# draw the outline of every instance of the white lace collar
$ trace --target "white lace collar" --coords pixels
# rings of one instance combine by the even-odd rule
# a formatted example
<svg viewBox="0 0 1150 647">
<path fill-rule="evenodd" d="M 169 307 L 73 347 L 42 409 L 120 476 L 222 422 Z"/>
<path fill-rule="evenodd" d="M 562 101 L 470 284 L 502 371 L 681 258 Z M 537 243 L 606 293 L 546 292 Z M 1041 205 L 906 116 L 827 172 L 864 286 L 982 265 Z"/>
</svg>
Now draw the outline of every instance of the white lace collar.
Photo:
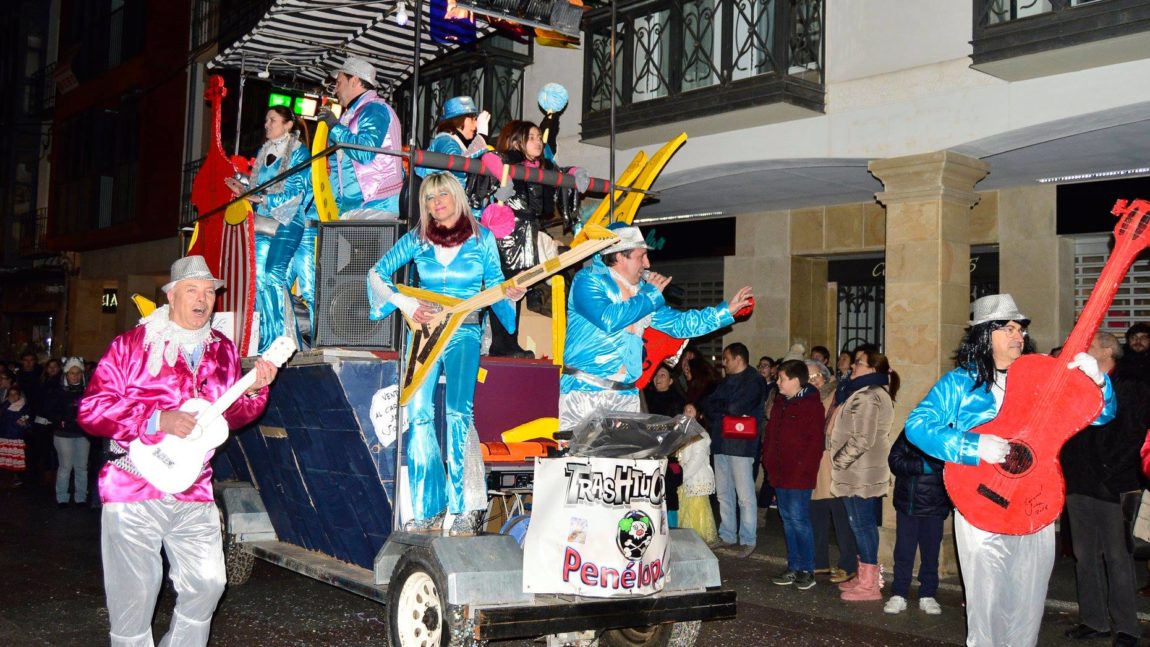
<svg viewBox="0 0 1150 647">
<path fill-rule="evenodd" d="M 147 355 L 146 364 L 149 374 L 153 376 L 158 375 L 164 363 L 170 367 L 174 366 L 181 349 L 190 353 L 194 352 L 198 346 L 205 346 L 212 339 L 212 329 L 209 322 L 199 329 L 192 330 L 186 329 L 171 321 L 169 304 L 157 308 L 154 312 L 139 321 L 145 327 L 144 350 Z"/>
</svg>

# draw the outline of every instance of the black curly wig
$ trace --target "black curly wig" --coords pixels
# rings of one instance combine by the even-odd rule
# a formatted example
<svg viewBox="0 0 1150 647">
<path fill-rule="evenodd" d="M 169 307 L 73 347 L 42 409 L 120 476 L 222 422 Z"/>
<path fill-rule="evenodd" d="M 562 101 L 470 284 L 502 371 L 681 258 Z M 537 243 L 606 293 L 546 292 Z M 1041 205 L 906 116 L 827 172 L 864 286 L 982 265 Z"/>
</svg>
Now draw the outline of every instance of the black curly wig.
<svg viewBox="0 0 1150 647">
<path fill-rule="evenodd" d="M 996 367 L 993 357 L 991 337 L 993 332 L 1010 323 L 1006 320 L 996 320 L 982 323 L 968 328 L 955 356 L 955 362 L 957 367 L 966 369 L 974 373 L 976 380 L 972 390 L 982 387 L 988 392 L 995 381 Z M 1025 335 L 1022 354 L 1035 353 L 1035 347 L 1030 337 Z"/>
</svg>

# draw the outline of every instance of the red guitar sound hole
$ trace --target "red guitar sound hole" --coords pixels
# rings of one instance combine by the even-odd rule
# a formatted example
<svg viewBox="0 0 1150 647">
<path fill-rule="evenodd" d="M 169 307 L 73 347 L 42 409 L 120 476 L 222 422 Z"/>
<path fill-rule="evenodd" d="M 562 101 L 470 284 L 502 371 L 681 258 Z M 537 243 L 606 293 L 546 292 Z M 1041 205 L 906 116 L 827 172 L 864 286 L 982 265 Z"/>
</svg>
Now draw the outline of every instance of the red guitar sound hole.
<svg viewBox="0 0 1150 647">
<path fill-rule="evenodd" d="M 1030 447 L 1022 442 L 1012 441 L 1010 444 L 1010 450 L 1005 461 L 998 466 L 1000 472 L 1005 476 L 1013 478 L 1018 478 L 1024 476 L 1031 470 L 1034 465 L 1034 453 Z"/>
</svg>

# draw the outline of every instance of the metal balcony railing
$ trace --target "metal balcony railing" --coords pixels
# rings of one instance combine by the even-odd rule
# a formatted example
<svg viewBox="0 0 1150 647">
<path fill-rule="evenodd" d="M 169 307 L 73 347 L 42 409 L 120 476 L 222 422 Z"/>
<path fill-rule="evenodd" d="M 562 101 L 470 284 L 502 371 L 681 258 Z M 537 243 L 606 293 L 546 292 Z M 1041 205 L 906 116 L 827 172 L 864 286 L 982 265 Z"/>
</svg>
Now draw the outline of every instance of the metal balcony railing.
<svg viewBox="0 0 1150 647">
<path fill-rule="evenodd" d="M 218 39 L 220 30 L 220 10 L 221 0 L 195 0 L 193 5 L 192 26 L 192 40 L 191 47 L 192 51 L 198 51 L 213 43 Z"/>
<path fill-rule="evenodd" d="M 615 97 L 619 130 L 626 130 L 664 122 L 670 113 L 679 118 L 717 114 L 754 105 L 784 100 L 822 111 L 825 0 L 636 0 L 617 3 Z M 600 8 L 589 13 L 585 22 L 584 137 L 604 128 L 596 123 L 611 108 L 611 46 L 610 11 Z M 650 104 L 645 116 L 627 114 L 630 110 L 641 111 Z"/>
<path fill-rule="evenodd" d="M 56 82 L 53 76 L 57 64 L 53 62 L 35 72 L 28 80 L 30 96 L 28 109 L 31 114 L 41 114 L 49 112 L 54 109 L 57 91 Z"/>
<path fill-rule="evenodd" d="M 1076 7 L 1106 1 L 1104 0 L 975 0 L 975 10 L 976 22 L 982 26 L 988 26 L 1010 22 L 1021 19 L 1060 12 Z"/>
<path fill-rule="evenodd" d="M 48 227 L 48 219 L 47 208 L 41 208 L 19 220 L 19 254 L 23 257 L 32 257 L 41 256 L 53 253 L 46 246 L 46 242 Z"/>
<path fill-rule="evenodd" d="M 218 39 L 220 52 L 249 32 L 274 4 L 274 0 L 219 0 L 219 8 Z"/>
<path fill-rule="evenodd" d="M 1060 73 L 1132 60 L 1140 57 L 1150 34 L 1150 0 L 973 0 L 972 53 L 973 68 L 1010 80 Z M 1073 47 L 1082 47 L 1075 55 L 1058 58 L 1055 54 Z M 1119 38 L 1126 38 L 1121 47 L 1102 46 Z"/>
<path fill-rule="evenodd" d="M 201 158 L 188 163 L 184 166 L 182 184 L 180 218 L 179 227 L 192 226 L 199 215 L 191 202 L 192 187 L 196 173 L 198 172 L 203 163 L 205 158 Z"/>
</svg>

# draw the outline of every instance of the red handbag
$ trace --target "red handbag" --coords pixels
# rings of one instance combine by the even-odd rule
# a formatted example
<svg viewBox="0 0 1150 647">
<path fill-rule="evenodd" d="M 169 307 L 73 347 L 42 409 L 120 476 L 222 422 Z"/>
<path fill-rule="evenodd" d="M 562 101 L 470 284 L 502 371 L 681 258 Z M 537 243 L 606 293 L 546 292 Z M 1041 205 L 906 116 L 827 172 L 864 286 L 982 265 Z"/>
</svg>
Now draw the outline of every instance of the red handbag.
<svg viewBox="0 0 1150 647">
<path fill-rule="evenodd" d="M 722 436 L 724 439 L 741 440 L 756 440 L 758 433 L 756 418 L 749 416 L 724 416 L 722 422 Z"/>
</svg>

